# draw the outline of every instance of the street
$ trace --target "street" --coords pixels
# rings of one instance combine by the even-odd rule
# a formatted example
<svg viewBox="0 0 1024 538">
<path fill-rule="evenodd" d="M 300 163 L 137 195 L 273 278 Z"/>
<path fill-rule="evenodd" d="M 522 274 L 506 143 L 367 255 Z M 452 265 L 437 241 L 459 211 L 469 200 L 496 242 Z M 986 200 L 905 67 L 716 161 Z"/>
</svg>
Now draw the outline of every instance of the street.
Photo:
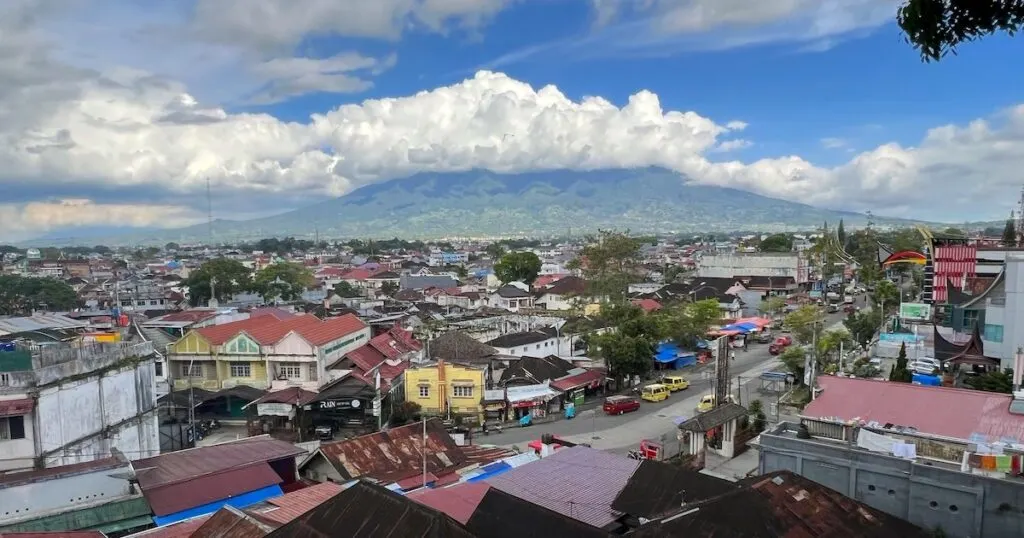
<svg viewBox="0 0 1024 538">
<path fill-rule="evenodd" d="M 586 443 L 603 450 L 621 451 L 635 447 L 643 439 L 656 438 L 675 428 L 675 420 L 680 417 L 689 418 L 696 414 L 696 407 L 701 397 L 712 392 L 713 364 L 700 367 L 691 367 L 677 371 L 690 381 L 690 388 L 675 393 L 667 400 L 655 403 L 644 401 L 638 411 L 622 415 L 610 416 L 603 413 L 600 408 L 584 411 L 571 420 L 562 419 L 551 422 L 522 427 L 515 426 L 507 428 L 500 434 L 476 437 L 477 444 L 516 445 L 523 449 L 526 443 L 540 438 L 543 433 L 550 433 L 576 443 Z M 733 379 L 733 394 L 739 389 L 741 404 L 747 406 L 749 399 L 758 399 L 759 377 L 763 372 L 778 371 L 781 366 L 778 360 L 768 353 L 768 344 L 749 344 L 748 351 L 735 350 L 736 358 L 730 365 L 730 375 Z M 830 329 L 840 325 L 846 315 L 840 312 L 826 315 L 825 328 Z"/>
</svg>

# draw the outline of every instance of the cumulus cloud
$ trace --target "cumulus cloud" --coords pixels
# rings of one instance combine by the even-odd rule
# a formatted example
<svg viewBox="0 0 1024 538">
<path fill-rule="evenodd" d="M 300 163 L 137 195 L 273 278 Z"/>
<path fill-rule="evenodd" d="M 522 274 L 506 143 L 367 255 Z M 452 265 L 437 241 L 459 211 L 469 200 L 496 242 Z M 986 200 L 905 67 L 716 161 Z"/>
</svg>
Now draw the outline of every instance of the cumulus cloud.
<svg viewBox="0 0 1024 538">
<path fill-rule="evenodd" d="M 856 155 L 844 165 L 825 169 L 793 154 L 743 163 L 724 152 L 741 148 L 751 140 L 744 121 L 728 117 L 717 122 L 694 111 L 666 110 L 657 95 L 642 89 L 618 105 L 598 96 L 572 100 L 554 86 L 535 87 L 496 71 L 482 71 L 462 82 L 403 97 L 370 100 L 326 110 L 300 122 L 283 121 L 268 114 L 236 113 L 196 97 L 187 84 L 137 68 L 74 67 L 55 53 L 45 35 L 32 31 L 37 3 L 0 4 L 0 38 L 0 190 L 26 184 L 47 186 L 47 192 L 87 192 L 93 188 L 122 188 L 129 192 L 166 192 L 165 198 L 141 200 L 152 205 L 102 204 L 98 195 L 91 202 L 6 205 L 0 214 L 0 240 L 77 224 L 117 224 L 171 226 L 195 221 L 208 178 L 217 193 L 240 200 L 263 198 L 294 204 L 345 194 L 360 186 L 423 171 L 462 171 L 481 167 L 502 172 L 659 166 L 679 172 L 681 181 L 732 187 L 823 206 L 953 221 L 1006 214 L 1019 189 L 1019 170 L 1024 164 L 1024 106 L 963 125 L 948 125 L 929 130 L 915 146 L 888 144 Z M 359 55 L 336 56 L 325 72 L 320 61 L 309 68 L 302 59 L 264 60 L 264 77 L 283 81 L 306 72 L 337 74 L 386 68 L 388 63 Z M 412 2 L 421 9 L 431 4 L 449 15 L 435 20 L 417 19 L 425 28 L 452 19 L 477 24 L 459 7 L 479 3 L 439 0 Z M 282 43 L 291 30 L 273 39 Z"/>
</svg>

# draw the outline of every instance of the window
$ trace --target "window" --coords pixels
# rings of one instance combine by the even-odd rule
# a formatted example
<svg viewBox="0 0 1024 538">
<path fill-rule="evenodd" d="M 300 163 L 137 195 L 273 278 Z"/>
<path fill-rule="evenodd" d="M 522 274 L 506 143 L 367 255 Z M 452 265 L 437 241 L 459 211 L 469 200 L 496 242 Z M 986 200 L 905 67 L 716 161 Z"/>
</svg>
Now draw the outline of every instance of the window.
<svg viewBox="0 0 1024 538">
<path fill-rule="evenodd" d="M 541 345 L 540 347 L 540 344 L 536 344 L 535 349 L 540 349 Z"/>
<path fill-rule="evenodd" d="M 453 396 L 457 398 L 471 398 L 473 395 L 473 386 L 453 386 Z"/>
<path fill-rule="evenodd" d="M 234 363 L 230 365 L 230 377 L 244 377 L 246 378 L 251 377 L 251 367 L 249 363 Z"/>
<path fill-rule="evenodd" d="M 318 372 L 316 363 L 308 365 L 309 373 L 308 379 L 311 381 L 318 381 Z"/>
<path fill-rule="evenodd" d="M 1003 342 L 1003 325 L 984 324 L 984 326 L 984 330 L 983 339 L 992 342 Z"/>
<path fill-rule="evenodd" d="M 154 364 L 154 371 L 156 376 L 163 376 L 163 362 L 161 361 L 156 361 Z"/>
<path fill-rule="evenodd" d="M 963 332 L 969 332 L 973 331 L 975 326 L 978 322 L 979 318 L 979 310 L 963 310 Z"/>
<path fill-rule="evenodd" d="M 182 377 L 203 377 L 202 368 L 201 364 L 191 364 L 186 363 L 181 365 L 181 373 Z"/>
<path fill-rule="evenodd" d="M 429 386 L 427 385 L 419 385 L 418 390 L 419 388 L 419 397 L 422 398 L 428 398 L 429 396 Z"/>
<path fill-rule="evenodd" d="M 6 373 L 0 373 L 0 386 L 8 386 L 10 383 L 10 374 Z"/>
<path fill-rule="evenodd" d="M 0 418 L 0 440 L 11 440 L 24 439 L 25 437 L 24 416 L 14 416 L 10 417 Z"/>
<path fill-rule="evenodd" d="M 302 377 L 301 373 L 301 369 L 300 365 L 282 365 L 278 367 L 279 377 L 283 377 L 287 379 L 299 379 Z"/>
<path fill-rule="evenodd" d="M 257 354 L 260 352 L 259 345 L 244 336 L 240 336 L 227 344 L 225 347 L 227 353 L 238 354 Z"/>
</svg>

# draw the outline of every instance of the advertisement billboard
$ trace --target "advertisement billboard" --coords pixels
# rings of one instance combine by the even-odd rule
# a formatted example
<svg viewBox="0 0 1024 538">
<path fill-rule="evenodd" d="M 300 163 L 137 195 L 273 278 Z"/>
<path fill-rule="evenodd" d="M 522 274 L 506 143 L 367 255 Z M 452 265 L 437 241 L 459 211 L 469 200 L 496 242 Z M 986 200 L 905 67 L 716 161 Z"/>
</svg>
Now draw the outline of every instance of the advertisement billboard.
<svg viewBox="0 0 1024 538">
<path fill-rule="evenodd" d="M 931 320 L 931 306 L 923 303 L 901 303 L 899 311 L 899 317 L 903 319 L 926 320 Z"/>
</svg>

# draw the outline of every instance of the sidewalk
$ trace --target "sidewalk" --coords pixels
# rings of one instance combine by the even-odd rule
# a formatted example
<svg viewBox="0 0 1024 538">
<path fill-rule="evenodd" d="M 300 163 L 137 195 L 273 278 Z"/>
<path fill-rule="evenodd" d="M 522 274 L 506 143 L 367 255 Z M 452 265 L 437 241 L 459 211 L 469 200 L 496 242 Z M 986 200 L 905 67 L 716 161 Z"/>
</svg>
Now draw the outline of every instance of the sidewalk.
<svg viewBox="0 0 1024 538">
<path fill-rule="evenodd" d="M 697 393 L 679 402 L 661 409 L 655 414 L 646 415 L 622 425 L 588 434 L 581 434 L 564 436 L 567 440 L 577 443 L 586 443 L 597 449 L 606 450 L 613 450 L 625 448 L 635 448 L 642 439 L 656 439 L 669 432 L 675 431 L 677 426 L 674 420 L 681 417 L 687 419 L 693 417 L 702 394 Z M 744 379 L 750 379 L 743 384 L 747 386 L 757 382 L 762 373 L 776 370 L 780 364 L 776 359 L 743 373 Z M 583 417 L 595 412 L 596 410 L 583 412 L 578 416 Z"/>
</svg>

